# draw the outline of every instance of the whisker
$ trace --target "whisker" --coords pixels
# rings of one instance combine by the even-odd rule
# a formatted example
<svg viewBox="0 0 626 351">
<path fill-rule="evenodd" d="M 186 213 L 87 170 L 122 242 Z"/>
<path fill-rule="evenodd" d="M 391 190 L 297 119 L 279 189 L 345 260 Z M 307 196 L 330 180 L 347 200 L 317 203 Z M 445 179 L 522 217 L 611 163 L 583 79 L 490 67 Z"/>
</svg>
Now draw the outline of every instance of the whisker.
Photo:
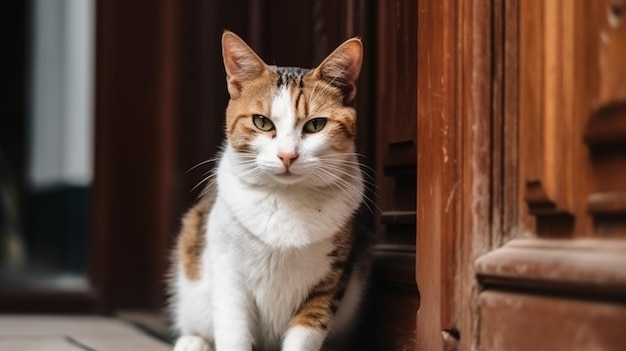
<svg viewBox="0 0 626 351">
<path fill-rule="evenodd" d="M 329 171 L 319 167 L 319 171 L 330 177 L 329 180 L 334 180 L 337 185 L 341 185 L 341 188 L 347 196 L 349 196 L 352 201 L 358 202 L 362 199 L 363 193 L 362 195 L 361 189 L 356 189 L 357 185 L 352 184 L 335 174 Z"/>
<path fill-rule="evenodd" d="M 351 201 L 356 202 L 360 202 L 358 198 L 361 194 L 359 192 L 352 188 L 335 175 L 326 171 L 320 170 L 321 174 L 317 173 L 316 174 L 321 180 L 326 181 L 331 181 L 329 186 L 334 189 L 337 189 L 343 192 L 349 197 Z"/>
<path fill-rule="evenodd" d="M 352 163 L 336 162 L 328 160 L 324 164 L 329 166 L 331 165 L 336 168 L 344 168 L 350 169 L 355 171 L 359 171 L 362 175 L 366 176 L 369 179 L 365 179 L 363 180 L 371 183 L 371 184 L 376 186 L 379 187 L 377 185 L 373 183 L 376 180 L 374 176 L 367 171 L 362 169 L 362 165 L 358 163 L 350 164 Z"/>
<path fill-rule="evenodd" d="M 375 173 L 375 170 L 371 167 L 366 164 L 363 163 L 358 161 L 358 157 L 363 157 L 367 158 L 366 156 L 356 153 L 342 153 L 338 154 L 328 155 L 323 155 L 318 157 L 320 160 L 344 163 L 358 164 L 364 168 L 369 170 Z M 339 156 L 357 156 L 357 160 L 356 161 L 348 159 L 340 159 L 336 158 Z"/>
<path fill-rule="evenodd" d="M 370 205 L 374 206 L 379 212 L 381 211 L 375 202 L 367 195 L 365 191 L 362 192 L 361 189 L 356 189 L 357 186 L 340 177 L 336 174 L 331 171 L 331 170 L 320 167 L 318 170 L 328 177 L 324 179 L 334 181 L 339 185 L 342 185 L 341 189 L 353 200 L 351 201 L 356 201 L 356 199 L 348 193 L 348 189 L 353 195 L 355 194 L 360 197 L 365 205 L 369 209 L 371 213 L 375 213 Z M 377 186 L 371 182 L 368 184 L 364 182 L 364 186 L 365 184 L 367 189 L 367 185 Z M 348 173 L 346 175 L 353 177 L 355 177 Z"/>
<path fill-rule="evenodd" d="M 189 192 L 190 193 L 192 192 L 199 187 L 199 186 L 208 181 L 212 178 L 216 176 L 216 173 L 212 171 L 210 172 L 212 173 L 205 177 L 192 188 Z"/>
<path fill-rule="evenodd" d="M 212 158 L 202 161 L 188 169 L 185 173 L 186 174 L 190 172 L 200 166 L 209 163 L 214 162 L 219 158 L 215 157 L 213 158 Z"/>
<path fill-rule="evenodd" d="M 361 175 L 364 175 L 371 179 L 364 179 L 363 177 L 362 181 L 367 184 L 379 190 L 379 186 L 374 182 L 376 180 L 372 176 L 361 170 L 359 166 L 355 165 L 344 164 L 335 164 L 323 163 L 321 167 L 325 167 L 333 171 L 339 172 L 347 176 L 354 178 L 355 176 L 343 168 L 344 167 L 351 169 L 355 171 L 359 171 Z"/>
</svg>

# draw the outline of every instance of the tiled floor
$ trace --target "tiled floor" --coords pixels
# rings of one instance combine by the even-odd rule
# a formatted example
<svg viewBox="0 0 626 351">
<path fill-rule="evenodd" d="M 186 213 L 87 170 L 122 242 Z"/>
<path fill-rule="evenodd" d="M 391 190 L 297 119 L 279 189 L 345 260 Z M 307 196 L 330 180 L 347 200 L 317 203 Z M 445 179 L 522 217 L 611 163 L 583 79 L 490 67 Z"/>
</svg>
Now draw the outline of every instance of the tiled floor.
<svg viewBox="0 0 626 351">
<path fill-rule="evenodd" d="M 150 336 L 131 324 L 115 318 L 88 316 L 26 316 L 0 315 L 0 351 L 82 351 L 86 350 L 109 351 L 141 351 L 145 350 L 156 351 L 164 351 L 172 349 L 171 345 Z"/>
</svg>

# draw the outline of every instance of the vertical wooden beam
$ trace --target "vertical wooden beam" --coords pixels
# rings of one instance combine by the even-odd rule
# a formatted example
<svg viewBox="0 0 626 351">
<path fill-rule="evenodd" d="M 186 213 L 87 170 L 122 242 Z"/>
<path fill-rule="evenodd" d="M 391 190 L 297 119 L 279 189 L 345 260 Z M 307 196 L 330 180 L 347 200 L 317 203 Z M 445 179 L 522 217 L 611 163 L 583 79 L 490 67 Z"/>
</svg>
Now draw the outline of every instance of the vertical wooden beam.
<svg viewBox="0 0 626 351">
<path fill-rule="evenodd" d="M 457 23 L 461 45 L 458 55 L 458 90 L 462 96 L 456 111 L 457 127 L 459 131 L 457 145 L 461 150 L 462 164 L 461 181 L 462 185 L 461 212 L 462 221 L 455 234 L 454 265 L 454 302 L 450 317 L 461 335 L 460 350 L 478 349 L 478 337 L 479 317 L 477 301 L 479 287 L 472 262 L 481 254 L 488 250 L 491 242 L 491 228 L 494 218 L 494 198 L 501 196 L 502 190 L 494 187 L 494 172 L 501 173 L 501 163 L 494 153 L 494 87 L 503 82 L 502 76 L 497 73 L 494 52 L 494 46 L 502 43 L 493 37 L 494 19 L 502 20 L 502 13 L 494 13 L 494 1 L 479 1 L 475 2 L 464 2 L 459 8 Z"/>
<path fill-rule="evenodd" d="M 493 158 L 499 155 L 492 152 L 493 117 L 494 105 L 494 80 L 502 80 L 502 72 L 495 71 L 493 63 L 493 20 L 495 15 L 492 2 L 467 2 L 451 1 L 423 1 L 419 3 L 418 22 L 418 139 L 418 182 L 417 279 L 421 300 L 421 307 L 417 317 L 417 341 L 419 350 L 451 350 L 476 348 L 478 340 L 475 336 L 479 325 L 477 299 L 478 285 L 471 262 L 490 247 L 491 235 L 494 166 L 501 167 Z"/>
<path fill-rule="evenodd" d="M 459 224 L 461 188 L 460 169 L 461 156 L 457 147 L 456 108 L 457 104 L 456 77 L 456 31 L 457 5 L 455 0 L 438 1 L 418 1 L 418 36 L 416 45 L 418 49 L 417 102 L 417 215 L 417 243 L 416 276 L 421 302 L 417 318 L 416 336 L 418 350 L 443 350 L 444 343 L 442 335 L 443 330 L 451 327 L 449 316 L 450 303 L 453 299 L 451 278 L 454 274 L 454 265 L 448 264 L 454 262 L 454 235 Z"/>
</svg>

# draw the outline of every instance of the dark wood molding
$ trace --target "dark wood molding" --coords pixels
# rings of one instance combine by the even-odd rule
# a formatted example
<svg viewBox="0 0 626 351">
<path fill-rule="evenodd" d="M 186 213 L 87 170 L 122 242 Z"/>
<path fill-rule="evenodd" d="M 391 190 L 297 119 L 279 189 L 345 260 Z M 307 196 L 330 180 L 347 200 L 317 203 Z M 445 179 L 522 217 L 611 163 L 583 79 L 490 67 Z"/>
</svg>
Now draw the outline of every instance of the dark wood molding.
<svg viewBox="0 0 626 351">
<path fill-rule="evenodd" d="M 405 245 L 375 245 L 373 253 L 373 274 L 375 281 L 379 284 L 387 285 L 417 294 L 417 287 L 415 281 L 415 246 Z"/>
<path fill-rule="evenodd" d="M 381 215 L 381 219 L 382 223 L 387 225 L 392 224 L 392 225 L 397 224 L 416 224 L 416 211 L 383 211 Z"/>
<path fill-rule="evenodd" d="M 626 242 L 622 240 L 592 239 L 564 240 L 544 239 L 514 239 L 505 245 L 478 258 L 474 264 L 476 272 L 483 286 L 488 288 L 493 287 L 508 289 L 539 290 L 567 296 L 576 295 L 591 297 L 626 300 Z"/>
<path fill-rule="evenodd" d="M 387 153 L 384 160 L 384 171 L 386 176 L 413 175 L 416 173 L 416 165 L 417 155 L 416 144 L 414 140 L 407 140 L 409 141 L 394 142 L 388 143 Z"/>
<path fill-rule="evenodd" d="M 587 204 L 588 212 L 594 216 L 609 215 L 626 215 L 626 192 L 610 192 L 606 193 L 597 193 L 591 194 L 588 198 Z"/>
<path fill-rule="evenodd" d="M 375 29 L 375 42 L 371 52 L 372 73 L 369 82 L 373 87 L 370 97 L 373 117 L 370 127 L 370 142 L 374 140 L 375 161 L 373 167 L 376 173 L 375 201 L 378 210 L 375 216 L 375 224 L 379 244 L 373 248 L 373 287 L 378 297 L 373 306 L 378 312 L 371 314 L 381 321 L 390 321 L 394 326 L 383 326 L 378 322 L 373 324 L 373 330 L 381 329 L 374 334 L 384 335 L 385 343 L 367 345 L 367 349 L 410 349 L 414 348 L 415 326 L 415 315 L 420 302 L 415 281 L 415 244 L 416 142 L 416 67 L 417 2 L 413 0 L 390 1 L 378 0 L 375 5 L 372 21 Z M 347 1 L 349 11 L 356 10 L 354 6 L 359 1 Z"/>
<path fill-rule="evenodd" d="M 572 215 L 567 210 L 560 209 L 555 199 L 551 199 L 547 193 L 541 180 L 527 180 L 525 184 L 524 195 L 524 199 L 527 203 L 530 214 L 536 216 L 549 216 Z"/>
<path fill-rule="evenodd" d="M 622 145 L 626 144 L 626 101 L 618 101 L 602 107 L 593 112 L 587 123 L 584 133 L 584 140 L 591 148 L 606 147 L 612 145 Z"/>
<path fill-rule="evenodd" d="M 548 237 L 564 237 L 569 235 L 573 226 L 575 218 L 571 212 L 562 208 L 556 201 L 556 199 L 550 198 L 541 180 L 529 180 L 525 182 L 524 195 L 524 200 L 528 208 L 528 213 L 536 218 L 536 225 L 537 231 L 540 235 Z"/>
</svg>

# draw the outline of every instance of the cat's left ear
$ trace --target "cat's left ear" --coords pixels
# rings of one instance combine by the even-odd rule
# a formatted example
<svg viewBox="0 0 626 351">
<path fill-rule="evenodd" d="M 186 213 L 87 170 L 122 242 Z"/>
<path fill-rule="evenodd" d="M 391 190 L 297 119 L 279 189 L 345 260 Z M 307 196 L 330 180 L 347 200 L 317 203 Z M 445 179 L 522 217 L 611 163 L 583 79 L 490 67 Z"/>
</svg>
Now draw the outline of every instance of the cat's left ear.
<svg viewBox="0 0 626 351">
<path fill-rule="evenodd" d="M 341 89 L 344 94 L 346 103 L 350 103 L 354 99 L 356 92 L 356 82 L 359 77 L 361 69 L 363 56 L 363 46 L 360 38 L 351 38 L 346 41 L 336 49 L 316 68 L 315 73 L 319 78 Z"/>
<path fill-rule="evenodd" d="M 227 86 L 231 99 L 237 99 L 241 93 L 243 82 L 256 78 L 265 72 L 266 66 L 259 56 L 237 35 L 229 31 L 224 31 L 222 38 L 222 47 L 224 63 L 227 79 Z"/>
</svg>

